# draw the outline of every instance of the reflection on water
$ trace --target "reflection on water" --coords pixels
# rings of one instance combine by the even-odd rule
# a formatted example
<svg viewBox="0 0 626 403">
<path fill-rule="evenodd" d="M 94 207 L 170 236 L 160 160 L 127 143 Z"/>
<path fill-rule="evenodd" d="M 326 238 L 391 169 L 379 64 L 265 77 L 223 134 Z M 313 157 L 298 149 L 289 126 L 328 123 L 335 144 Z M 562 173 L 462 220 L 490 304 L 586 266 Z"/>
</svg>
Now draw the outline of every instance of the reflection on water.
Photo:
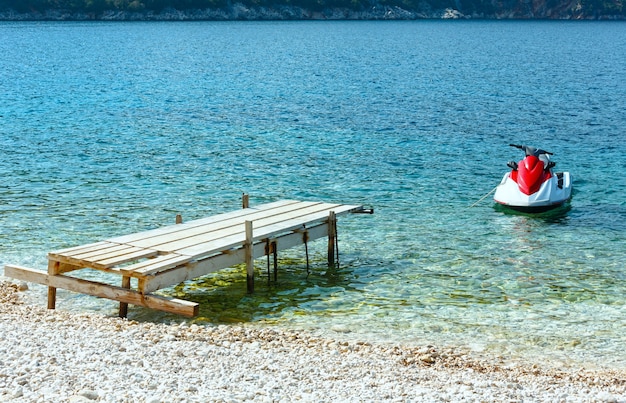
<svg viewBox="0 0 626 403">
<path fill-rule="evenodd" d="M 278 260 L 278 274 L 275 282 L 272 266 L 268 277 L 267 268 L 261 266 L 263 259 L 258 259 L 255 263 L 255 293 L 248 294 L 246 285 L 247 277 L 244 265 L 218 271 L 198 279 L 179 284 L 161 292 L 166 295 L 199 303 L 200 308 L 198 317 L 191 319 L 195 323 L 236 323 L 260 321 L 267 323 L 277 322 L 288 312 L 295 315 L 299 314 L 325 313 L 337 309 L 344 311 L 352 309 L 344 305 L 336 296 L 349 292 L 358 291 L 353 283 L 353 272 L 349 266 L 327 267 L 325 259 L 320 257 L 311 259 L 308 273 L 305 260 L 287 257 Z M 188 320 L 173 315 L 165 314 L 146 309 L 138 308 L 128 316 L 134 319 L 161 320 L 166 318 L 170 321 Z"/>
<path fill-rule="evenodd" d="M 494 203 L 494 209 L 499 212 L 510 215 L 521 216 L 531 219 L 540 220 L 547 223 L 560 224 L 567 224 L 568 220 L 568 213 L 572 208 L 570 200 L 562 205 L 547 211 L 539 213 L 528 213 L 522 212 L 509 208 L 498 203 Z"/>
</svg>

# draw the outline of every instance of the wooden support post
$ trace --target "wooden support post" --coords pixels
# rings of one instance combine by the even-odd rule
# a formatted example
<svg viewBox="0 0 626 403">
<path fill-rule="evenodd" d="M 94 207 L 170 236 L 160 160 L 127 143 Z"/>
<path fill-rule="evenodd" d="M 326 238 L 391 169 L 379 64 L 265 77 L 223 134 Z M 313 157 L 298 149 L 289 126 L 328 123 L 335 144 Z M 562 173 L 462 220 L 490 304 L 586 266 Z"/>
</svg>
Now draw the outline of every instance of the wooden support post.
<svg viewBox="0 0 626 403">
<path fill-rule="evenodd" d="M 56 287 L 48 287 L 48 309 L 55 309 L 56 303 Z M 56 275 L 60 273 L 60 262 L 54 261 L 49 260 L 48 265 L 48 275 Z"/>
<path fill-rule="evenodd" d="M 339 244 L 337 226 L 337 221 L 336 218 L 334 224 L 335 244 L 335 255 L 336 259 L 335 260 L 336 264 L 336 268 L 340 268 L 340 257 Z"/>
<path fill-rule="evenodd" d="M 124 302 L 120 302 L 119 313 L 119 317 L 121 318 L 125 318 L 127 317 L 128 309 L 128 303 Z M 131 282 L 131 278 L 128 276 L 123 276 L 122 279 L 122 288 L 126 289 L 130 289 Z"/>
<path fill-rule="evenodd" d="M 55 309 L 56 303 L 56 288 L 54 287 L 48 287 L 48 309 Z"/>
<path fill-rule="evenodd" d="M 176 217 L 176 224 L 182 224 L 183 220 L 182 221 L 182 216 L 181 214 L 177 214 Z"/>
<path fill-rule="evenodd" d="M 330 211 L 328 221 L 328 267 L 335 267 L 336 241 L 336 215 L 334 211 Z"/>
<path fill-rule="evenodd" d="M 270 261 L 271 247 L 271 243 L 269 237 L 267 240 L 266 238 L 265 253 L 267 257 L 267 268 L 268 282 L 268 286 L 270 285 L 270 281 L 271 277 L 270 272 Z"/>
<path fill-rule="evenodd" d="M 278 262 L 277 257 L 277 244 L 278 243 L 274 242 L 272 244 L 273 255 L 274 273 L 274 281 L 277 282 L 277 277 L 278 265 L 277 267 Z"/>
<path fill-rule="evenodd" d="M 247 274 L 247 289 L 248 293 L 254 293 L 254 273 L 253 250 L 253 230 L 252 221 L 245 220 L 245 225 L 246 238 L 245 245 L 245 258 Z"/>
<path fill-rule="evenodd" d="M 249 195 L 244 193 L 243 195 L 242 193 L 242 208 L 244 209 L 249 208 Z"/>
<path fill-rule="evenodd" d="M 309 253 L 308 248 L 308 241 L 309 235 L 308 237 L 308 232 L 305 230 L 303 234 L 303 242 L 305 246 L 306 263 L 307 275 L 307 277 L 310 273 Z"/>
</svg>

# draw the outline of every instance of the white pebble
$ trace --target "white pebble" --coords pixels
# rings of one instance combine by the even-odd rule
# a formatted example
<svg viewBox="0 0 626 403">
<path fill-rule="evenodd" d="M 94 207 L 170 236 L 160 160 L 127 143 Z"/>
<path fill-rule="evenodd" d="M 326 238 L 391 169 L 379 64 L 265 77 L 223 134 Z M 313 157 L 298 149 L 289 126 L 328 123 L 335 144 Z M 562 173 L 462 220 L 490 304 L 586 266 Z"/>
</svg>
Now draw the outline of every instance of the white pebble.
<svg viewBox="0 0 626 403">
<path fill-rule="evenodd" d="M 0 303 L 0 401 L 32 402 L 43 401 L 69 401 L 73 403 L 138 401 L 151 403 L 220 401 L 285 402 L 320 402 L 385 401 L 393 402 L 470 401 L 506 402 L 511 401 L 626 402 L 626 387 L 618 381 L 626 378 L 626 370 L 617 368 L 611 373 L 600 369 L 578 368 L 567 371 L 564 366 L 553 366 L 548 362 L 540 362 L 538 367 L 523 363 L 507 364 L 483 351 L 479 357 L 462 349 L 377 344 L 345 339 L 353 336 L 347 326 L 332 327 L 336 340 L 302 332 L 284 331 L 277 327 L 205 326 L 185 323 L 168 325 L 146 322 L 137 322 L 94 314 L 73 315 L 61 310 L 53 311 L 26 305 Z M 0 293 L 17 292 L 15 287 L 3 288 L 0 281 Z"/>
</svg>

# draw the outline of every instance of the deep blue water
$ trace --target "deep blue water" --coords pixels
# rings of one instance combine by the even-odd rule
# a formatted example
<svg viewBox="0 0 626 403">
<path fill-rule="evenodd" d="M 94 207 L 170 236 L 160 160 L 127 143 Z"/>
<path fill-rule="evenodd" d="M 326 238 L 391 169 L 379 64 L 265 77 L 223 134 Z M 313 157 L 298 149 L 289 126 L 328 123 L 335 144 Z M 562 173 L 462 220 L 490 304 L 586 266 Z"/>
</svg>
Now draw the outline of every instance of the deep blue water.
<svg viewBox="0 0 626 403">
<path fill-rule="evenodd" d="M 626 23 L 562 22 L 417 21 L 393 22 L 0 23 L 0 265 L 12 263 L 45 269 L 48 251 L 172 223 L 179 212 L 186 220 L 237 209 L 243 192 L 250 193 L 252 205 L 286 198 L 364 204 L 375 208 L 375 215 L 342 217 L 339 223 L 341 268 L 328 271 L 324 264 L 325 242 L 313 244 L 313 272 L 307 278 L 303 251 L 294 249 L 283 255 L 278 284 L 266 285 L 263 260 L 259 260 L 257 294 L 246 297 L 242 270 L 227 270 L 167 292 L 203 303 L 199 323 L 245 322 L 252 326 L 303 328 L 334 336 L 426 344 L 453 344 L 512 357 L 549 357 L 555 362 L 623 367 L 626 344 L 626 196 Z M 572 172 L 575 190 L 569 209 L 538 217 L 508 214 L 495 209 L 490 197 L 470 208 L 499 182 L 509 160 L 522 157 L 508 142 L 536 145 L 553 152 L 558 169 Z M 60 291 L 59 308 L 96 310 L 115 315 L 115 303 Z M 129 317 L 144 320 L 173 320 L 177 318 L 134 307 Z M 30 295 L 45 300 L 45 288 L 32 286 Z"/>
</svg>

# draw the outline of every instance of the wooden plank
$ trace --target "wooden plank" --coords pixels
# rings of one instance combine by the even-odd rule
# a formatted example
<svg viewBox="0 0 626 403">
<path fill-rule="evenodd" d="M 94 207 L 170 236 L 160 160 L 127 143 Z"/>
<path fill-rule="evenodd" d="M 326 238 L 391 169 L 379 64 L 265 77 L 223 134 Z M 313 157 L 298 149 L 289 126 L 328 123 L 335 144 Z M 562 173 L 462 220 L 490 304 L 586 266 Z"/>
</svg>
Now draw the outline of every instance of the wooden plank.
<svg viewBox="0 0 626 403">
<path fill-rule="evenodd" d="M 246 209 L 242 209 L 186 222 L 182 224 L 177 224 L 141 232 L 108 239 L 109 242 L 124 243 L 128 244 L 135 242 L 140 242 L 155 237 L 189 230 L 196 227 L 210 225 L 244 216 L 253 212 L 264 211 L 268 211 L 290 205 L 300 203 L 294 200 L 282 200 L 275 202 L 269 203 Z"/>
<path fill-rule="evenodd" d="M 159 272 L 168 270 L 175 267 L 185 264 L 193 259 L 186 256 L 179 256 L 164 263 L 157 265 L 148 266 L 136 271 L 135 271 L 134 275 L 143 277 L 153 275 Z"/>
<path fill-rule="evenodd" d="M 314 215 L 318 215 L 321 217 L 326 217 L 328 213 L 325 212 L 339 205 L 330 205 L 321 203 L 319 204 L 304 206 L 296 210 L 273 216 L 263 217 L 254 221 L 255 228 L 266 228 L 270 226 L 274 226 L 276 227 L 283 226 L 283 223 L 290 223 L 296 220 L 298 221 L 300 226 L 310 222 L 306 217 L 310 217 Z M 291 229 L 286 227 L 284 231 L 288 231 Z M 258 236 L 254 237 L 258 239 Z"/>
<path fill-rule="evenodd" d="M 63 275 L 49 275 L 42 271 L 14 265 L 5 265 L 5 276 L 67 290 L 122 302 L 190 317 L 198 315 L 199 304 L 193 302 L 148 294 L 144 295 L 136 291 L 97 282 L 75 278 Z"/>
<path fill-rule="evenodd" d="M 147 293 L 189 280 L 245 262 L 245 251 L 243 247 L 241 248 L 211 256 L 201 260 L 193 261 L 181 266 L 159 273 L 154 276 L 140 278 L 138 287 L 140 291 Z M 276 242 L 277 251 L 289 249 L 303 244 L 302 237 L 303 233 L 289 233 L 270 240 L 272 242 Z M 327 236 L 328 232 L 328 223 L 323 223 L 307 228 L 309 241 L 311 241 Z M 253 246 L 253 258 L 256 259 L 266 255 L 264 240 L 259 240 Z"/>
<path fill-rule="evenodd" d="M 202 225 L 187 229 L 183 231 L 172 232 L 140 240 L 125 243 L 135 246 L 156 249 L 162 252 L 172 252 L 178 249 L 191 246 L 229 235 L 234 232 L 241 232 L 243 229 L 242 225 L 246 220 L 253 221 L 257 221 L 263 219 L 276 221 L 278 217 L 308 208 L 322 204 L 317 202 L 301 202 L 279 207 L 268 210 L 249 211 L 245 214 L 236 217 L 210 224 Z"/>
<path fill-rule="evenodd" d="M 83 249 L 96 249 L 103 246 L 105 247 L 109 244 L 108 243 L 107 241 L 101 241 L 93 243 L 77 246 L 52 251 L 49 253 L 60 254 L 68 252 L 77 251 Z"/>
<path fill-rule="evenodd" d="M 97 269 L 98 267 L 109 268 L 121 264 L 138 260 L 144 258 L 150 258 L 154 257 L 158 255 L 158 251 L 149 249 L 144 249 L 138 248 L 131 252 L 118 255 L 113 255 L 109 257 L 99 257 L 100 260 L 96 260 L 92 263 Z"/>
<path fill-rule="evenodd" d="M 194 258 L 201 258 L 234 248 L 242 247 L 245 240 L 245 228 L 243 231 L 227 236 L 223 236 L 213 240 L 174 251 L 178 254 L 190 256 Z"/>
<path fill-rule="evenodd" d="M 95 261 L 105 259 L 111 257 L 125 254 L 134 252 L 141 249 L 139 248 L 122 244 L 115 244 L 111 243 L 109 247 L 101 249 L 96 251 L 92 251 L 84 253 L 67 253 L 62 256 L 71 257 L 80 260 Z"/>
<path fill-rule="evenodd" d="M 304 225 L 309 226 L 315 223 L 326 221 L 330 210 L 322 210 L 308 215 L 294 218 L 269 225 L 262 225 L 263 222 L 267 223 L 269 221 L 258 220 L 254 222 L 255 226 L 255 239 L 260 239 L 271 238 L 286 232 L 304 228 Z M 220 251 L 240 246 L 246 237 L 242 228 L 239 232 L 229 235 L 220 236 L 219 238 L 181 249 L 175 249 L 176 253 L 192 256 L 198 258 L 210 255 Z M 328 205 L 328 208 L 336 209 L 336 214 L 346 213 L 360 208 L 360 206 L 346 206 Z"/>
<path fill-rule="evenodd" d="M 178 243 L 183 245 L 199 243 L 198 239 L 203 239 L 219 237 L 219 233 L 223 233 L 225 231 L 230 232 L 235 225 L 241 225 L 243 221 L 228 221 L 215 224 L 211 226 L 208 225 L 195 227 L 188 230 L 165 234 L 147 239 L 142 240 L 129 243 L 129 245 L 155 249 L 165 252 L 171 252 L 175 250 Z"/>
<path fill-rule="evenodd" d="M 274 234 L 291 231 L 301 227 L 304 225 L 307 226 L 319 222 L 327 221 L 330 211 L 334 211 L 336 215 L 343 214 L 361 209 L 361 206 L 326 204 L 322 205 L 304 209 L 298 211 L 299 214 L 286 214 L 281 216 L 279 220 L 255 220 L 255 228 L 259 229 L 262 231 L 255 230 L 255 238 L 270 237 Z"/>
<path fill-rule="evenodd" d="M 83 260 L 65 256 L 57 256 L 53 258 L 48 257 L 50 261 L 56 261 L 79 268 L 90 268 L 117 273 L 120 271 L 113 266 L 134 261 L 144 258 L 154 257 L 158 255 L 158 251 L 147 249 L 137 249 L 135 252 L 109 258 L 100 262 L 96 262 L 88 260 Z"/>
<path fill-rule="evenodd" d="M 331 205 L 328 209 L 289 219 L 280 222 L 275 224 L 255 227 L 255 236 L 257 239 L 262 238 L 267 238 L 281 233 L 295 230 L 307 225 L 307 227 L 315 223 L 328 221 L 328 216 L 330 211 L 334 211 L 335 215 L 344 214 L 353 211 L 358 210 L 361 206 Z"/>
<path fill-rule="evenodd" d="M 203 225 L 212 224 L 216 222 L 227 220 L 232 218 L 243 217 L 255 212 L 270 212 L 274 213 L 278 210 L 286 209 L 291 209 L 291 206 L 296 206 L 304 202 L 301 201 L 292 200 L 280 200 L 280 201 L 263 204 L 243 209 L 236 210 L 228 213 L 224 213 L 217 216 L 206 217 L 190 221 L 187 223 L 197 225 Z M 216 220 L 215 217 L 223 216 L 226 218 Z"/>
<path fill-rule="evenodd" d="M 154 258 L 147 259 L 143 261 L 130 265 L 126 266 L 122 266 L 118 268 L 121 273 L 125 274 L 129 274 L 134 271 L 150 265 L 157 264 L 164 262 L 171 259 L 175 257 L 179 257 L 181 255 L 173 254 L 168 254 L 166 255 L 161 255 Z"/>
<path fill-rule="evenodd" d="M 119 269 L 124 273 L 126 273 L 130 276 L 139 278 L 150 275 L 173 268 L 186 263 L 192 259 L 188 256 L 183 256 L 175 254 L 165 255 L 147 261 L 136 265 L 126 267 Z"/>
<path fill-rule="evenodd" d="M 208 245 L 212 242 L 231 237 L 233 235 L 241 236 L 242 242 L 245 235 L 245 229 L 243 224 L 245 220 L 254 220 L 255 226 L 262 227 L 271 224 L 276 224 L 288 219 L 295 219 L 301 216 L 307 216 L 313 213 L 324 212 L 330 209 L 338 207 L 340 205 L 308 202 L 292 206 L 288 211 L 282 209 L 278 213 L 267 216 L 265 212 L 257 214 L 246 215 L 235 220 L 228 220 L 223 227 L 201 227 L 194 229 L 198 234 L 184 238 L 178 238 L 177 236 L 182 234 L 169 234 L 158 238 L 152 238 L 150 243 L 132 243 L 135 245 L 153 248 L 166 253 L 176 252 L 179 250 L 199 246 L 200 253 L 206 254 L 199 245 Z M 157 245 L 151 242 L 162 242 Z M 209 252 L 213 251 L 212 247 Z"/>
<path fill-rule="evenodd" d="M 73 247 L 49 252 L 48 256 L 54 256 L 71 254 L 76 253 L 76 254 L 99 250 L 110 246 L 110 242 L 106 241 L 102 241 L 94 243 Z"/>
<path fill-rule="evenodd" d="M 60 255 L 56 256 L 48 256 L 48 262 L 57 262 L 63 265 L 71 266 L 75 267 L 79 269 L 87 268 L 92 266 L 92 262 L 76 259 L 69 257 Z M 106 270 L 106 268 L 97 268 L 102 270 Z"/>
</svg>

